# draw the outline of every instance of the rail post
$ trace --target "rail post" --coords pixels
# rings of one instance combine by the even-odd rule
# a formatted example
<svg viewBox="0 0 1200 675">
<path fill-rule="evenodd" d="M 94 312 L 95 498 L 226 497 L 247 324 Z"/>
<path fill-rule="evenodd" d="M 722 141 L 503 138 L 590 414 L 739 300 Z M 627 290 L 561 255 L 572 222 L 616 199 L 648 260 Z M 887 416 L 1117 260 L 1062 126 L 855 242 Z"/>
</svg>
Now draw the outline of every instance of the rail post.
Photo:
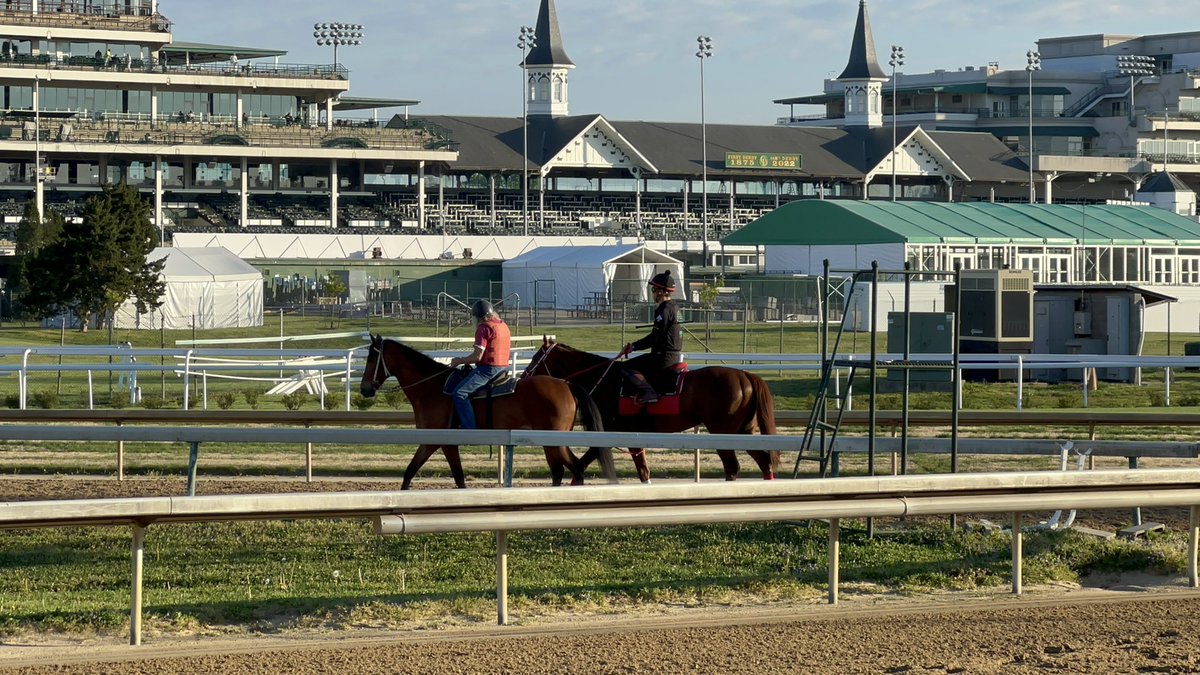
<svg viewBox="0 0 1200 675">
<path fill-rule="evenodd" d="M 190 442 L 189 460 L 187 478 L 187 496 L 195 496 L 196 477 L 200 442 Z"/>
<path fill-rule="evenodd" d="M 508 587 L 508 574 L 507 561 L 508 557 L 507 532 L 503 530 L 497 530 L 496 537 L 497 609 L 497 617 L 498 625 L 503 626 L 508 625 L 507 591 Z"/>
<path fill-rule="evenodd" d="M 840 520 L 832 517 L 829 521 L 828 546 L 828 604 L 837 606 L 839 599 L 840 529 Z"/>
<path fill-rule="evenodd" d="M 1200 568 L 1198 568 L 1198 553 L 1200 553 L 1200 506 L 1193 505 L 1190 509 L 1189 538 L 1188 558 L 1189 572 L 1189 580 L 1191 588 L 1200 588 Z"/>
<path fill-rule="evenodd" d="M 1022 595 L 1023 587 L 1022 531 L 1021 531 L 1023 516 L 1022 512 L 1012 512 L 1012 541 L 1011 546 L 1012 568 L 1012 591 L 1014 595 Z"/>
<path fill-rule="evenodd" d="M 141 646 L 142 599 L 144 552 L 144 542 L 145 526 L 136 522 L 133 526 L 131 550 L 131 596 L 130 619 L 130 646 Z"/>
<path fill-rule="evenodd" d="M 124 460 L 125 440 L 117 440 L 117 478 L 119 482 L 125 480 L 124 471 Z M 116 423 L 116 427 L 121 427 L 122 423 L 119 419 Z"/>
<path fill-rule="evenodd" d="M 305 469 L 306 473 L 306 482 L 311 483 L 313 479 L 313 443 L 310 441 L 306 443 Z M 310 429 L 312 425 L 306 422 L 305 427 L 306 429 Z"/>
</svg>

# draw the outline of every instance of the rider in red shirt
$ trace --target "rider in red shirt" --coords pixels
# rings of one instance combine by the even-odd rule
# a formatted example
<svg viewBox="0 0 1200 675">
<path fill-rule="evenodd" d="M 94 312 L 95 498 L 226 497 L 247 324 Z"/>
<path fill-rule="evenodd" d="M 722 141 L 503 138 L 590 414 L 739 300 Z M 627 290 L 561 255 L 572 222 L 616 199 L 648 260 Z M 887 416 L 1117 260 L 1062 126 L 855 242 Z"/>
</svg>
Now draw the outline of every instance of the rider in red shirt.
<svg viewBox="0 0 1200 675">
<path fill-rule="evenodd" d="M 457 357 L 451 360 L 450 365 L 456 367 L 460 365 L 479 364 L 458 386 L 453 393 L 453 402 L 463 429 L 476 429 L 476 422 L 474 412 L 469 399 L 470 395 L 509 368 L 511 341 L 509 328 L 497 314 L 490 302 L 481 299 L 475 302 L 471 310 L 477 324 L 473 352 L 465 357 Z"/>
</svg>

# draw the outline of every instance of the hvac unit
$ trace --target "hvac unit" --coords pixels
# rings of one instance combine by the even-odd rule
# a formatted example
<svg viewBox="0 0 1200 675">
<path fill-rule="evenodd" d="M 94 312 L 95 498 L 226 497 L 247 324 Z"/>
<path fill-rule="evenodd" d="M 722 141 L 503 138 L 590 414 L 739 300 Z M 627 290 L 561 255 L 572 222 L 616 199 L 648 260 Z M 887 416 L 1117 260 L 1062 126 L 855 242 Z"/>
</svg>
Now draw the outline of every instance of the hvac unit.
<svg viewBox="0 0 1200 675">
<path fill-rule="evenodd" d="M 1031 270 L 962 270 L 959 277 L 962 288 L 957 295 L 961 297 L 960 328 L 960 352 L 967 354 L 1031 354 L 1033 344 L 1033 280 Z M 1017 376 L 1014 369 L 970 370 L 964 372 L 964 379 L 986 380 L 1012 380 Z M 950 284 L 946 289 L 946 308 L 956 312 L 956 288 Z"/>
<path fill-rule="evenodd" d="M 966 342 L 989 343 L 1031 343 L 1033 338 L 1033 285 L 1032 272 L 1025 270 L 985 270 L 964 270 L 960 272 L 962 310 L 960 318 L 960 337 L 966 349 Z M 952 311 L 956 308 L 956 295 L 954 285 L 946 287 L 946 307 Z"/>
</svg>

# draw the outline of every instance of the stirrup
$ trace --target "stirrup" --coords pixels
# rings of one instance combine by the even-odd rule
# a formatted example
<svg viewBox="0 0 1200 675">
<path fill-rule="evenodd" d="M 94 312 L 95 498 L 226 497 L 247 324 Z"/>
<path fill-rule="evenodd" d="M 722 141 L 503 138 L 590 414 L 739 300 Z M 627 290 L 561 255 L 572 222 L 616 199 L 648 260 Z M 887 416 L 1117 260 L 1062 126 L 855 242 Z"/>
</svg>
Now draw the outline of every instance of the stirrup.
<svg viewBox="0 0 1200 675">
<path fill-rule="evenodd" d="M 655 394 L 644 393 L 639 395 L 636 400 L 637 405 L 648 405 L 656 403 L 659 401 L 659 397 Z"/>
</svg>

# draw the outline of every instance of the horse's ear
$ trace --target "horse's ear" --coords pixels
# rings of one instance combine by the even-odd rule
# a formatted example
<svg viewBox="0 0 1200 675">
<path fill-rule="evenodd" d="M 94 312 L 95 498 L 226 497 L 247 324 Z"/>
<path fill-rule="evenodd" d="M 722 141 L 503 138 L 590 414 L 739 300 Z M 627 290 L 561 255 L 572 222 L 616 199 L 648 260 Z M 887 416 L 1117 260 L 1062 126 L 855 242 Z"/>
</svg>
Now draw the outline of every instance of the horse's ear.
<svg viewBox="0 0 1200 675">
<path fill-rule="evenodd" d="M 547 335 L 543 335 L 543 347 L 547 347 L 550 345 L 550 341 Z"/>
</svg>

